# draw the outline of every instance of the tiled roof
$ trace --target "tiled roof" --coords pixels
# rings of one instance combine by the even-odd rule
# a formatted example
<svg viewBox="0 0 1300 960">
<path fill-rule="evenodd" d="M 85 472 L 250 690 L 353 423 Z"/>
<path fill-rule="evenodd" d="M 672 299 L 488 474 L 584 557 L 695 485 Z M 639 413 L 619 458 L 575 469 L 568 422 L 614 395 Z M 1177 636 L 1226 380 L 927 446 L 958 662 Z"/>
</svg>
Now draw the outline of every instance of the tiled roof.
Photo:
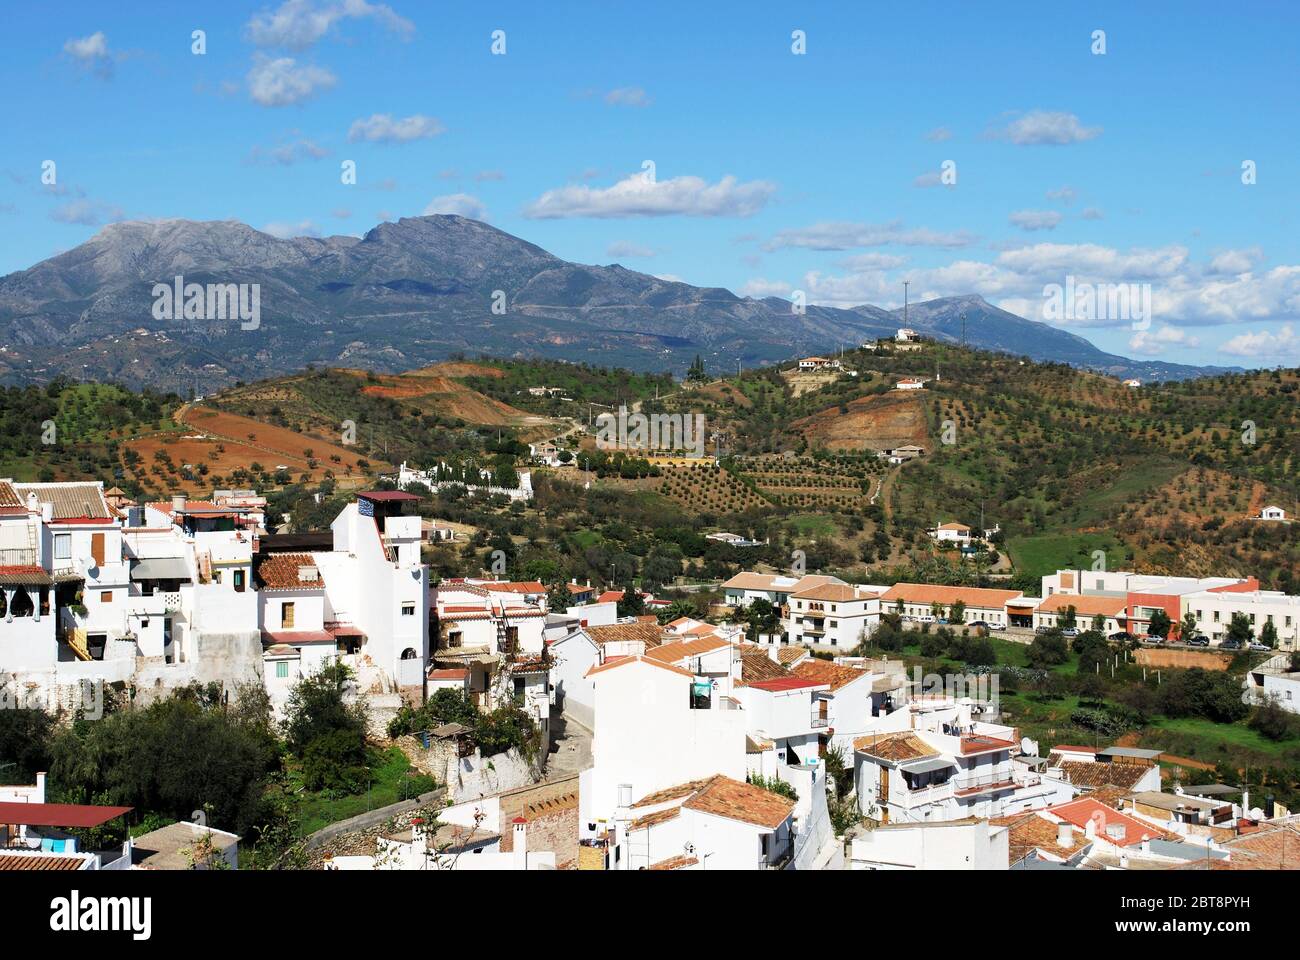
<svg viewBox="0 0 1300 960">
<path fill-rule="evenodd" d="M 686 809 L 736 820 L 771 829 L 777 828 L 794 813 L 795 803 L 787 798 L 750 784 L 740 782 L 718 774 L 682 805 Z"/>
<path fill-rule="evenodd" d="M 270 554 L 258 564 L 257 573 L 264 589 L 312 589 L 324 586 L 316 562 L 310 554 Z M 317 568 L 314 579 L 304 580 L 300 579 L 299 570 L 305 567 Z"/>
<path fill-rule="evenodd" d="M 788 667 L 792 667 L 810 656 L 809 652 L 806 648 L 795 646 L 783 646 L 777 650 L 777 662 L 782 665 Z"/>
<path fill-rule="evenodd" d="M 659 662 L 642 656 L 624 656 L 611 658 L 601 665 L 591 667 L 583 676 L 588 677 L 634 663 L 642 663 L 686 677 L 693 677 L 694 675 L 687 671 L 668 664 Z"/>
<path fill-rule="evenodd" d="M 55 871 L 75 871 L 83 868 L 87 858 L 30 853 L 16 853 L 0 852 L 0 871 L 23 871 L 27 872 L 40 871 L 44 872 Z"/>
<path fill-rule="evenodd" d="M 53 519 L 58 520 L 89 519 L 111 519 L 113 514 L 103 497 L 101 485 L 97 482 L 63 483 L 14 483 L 13 490 L 24 503 L 28 493 L 35 493 L 39 502 L 53 504 Z"/>
<path fill-rule="evenodd" d="M 831 691 L 834 692 L 853 682 L 871 676 L 868 672 L 832 663 L 828 661 L 810 657 L 799 662 L 791 669 L 795 675 L 807 679 L 830 684 Z"/>
<path fill-rule="evenodd" d="M 467 669 L 443 668 L 435 668 L 428 671 L 428 678 L 432 680 L 448 680 L 463 681 L 468 677 L 469 673 Z"/>
<path fill-rule="evenodd" d="M 674 870 L 688 868 L 697 865 L 699 861 L 696 857 L 690 856 L 684 854 L 680 854 L 675 856 L 650 865 L 648 870 Z"/>
<path fill-rule="evenodd" d="M 855 750 L 873 757 L 894 763 L 936 756 L 940 753 L 909 730 L 876 735 L 868 735 L 854 739 Z"/>
<path fill-rule="evenodd" d="M 1110 597 L 1091 595 L 1055 594 L 1043 600 L 1037 609 L 1041 613 L 1064 613 L 1067 607 L 1073 606 L 1077 615 L 1081 617 L 1092 617 L 1098 615 L 1114 617 L 1125 614 L 1127 603 L 1127 597 Z"/>
<path fill-rule="evenodd" d="M 1038 848 L 1055 856 L 1067 859 L 1091 843 L 1083 833 L 1071 828 L 1069 844 L 1063 847 L 1058 844 L 1058 829 L 1056 824 L 1046 819 L 1037 812 L 1025 812 L 991 819 L 990 824 L 997 826 L 1006 826 L 1008 830 L 1009 863 L 1015 864 Z"/>
<path fill-rule="evenodd" d="M 37 565 L 2 565 L 0 569 L 0 585 L 28 586 L 37 585 L 50 585 L 53 581 L 49 574 L 41 567 Z"/>
<path fill-rule="evenodd" d="M 1238 870 L 1243 869 L 1300 870 L 1300 829 L 1294 824 L 1285 824 L 1277 827 L 1262 826 L 1259 830 L 1222 844 L 1230 853 L 1228 869 Z"/>
<path fill-rule="evenodd" d="M 645 815 L 630 822 L 628 828 L 629 830 L 644 829 L 676 819 L 680 814 L 680 806 L 674 806 Z"/>
<path fill-rule="evenodd" d="M 17 494 L 10 482 L 6 481 L 0 481 L 0 507 L 25 507 L 23 500 Z"/>
<path fill-rule="evenodd" d="M 784 692 L 799 689 L 812 688 L 825 685 L 824 681 L 815 680 L 794 676 L 787 676 L 773 679 L 758 681 L 747 685 L 753 688 L 772 692 Z"/>
<path fill-rule="evenodd" d="M 771 659 L 767 652 L 759 647 L 747 644 L 741 646 L 742 669 L 740 683 L 744 685 L 784 678 L 792 675 L 788 670 Z"/>
<path fill-rule="evenodd" d="M 879 595 L 873 592 L 862 590 L 847 584 L 833 583 L 827 583 L 812 586 L 792 594 L 792 598 L 834 602 L 850 602 L 877 598 Z"/>
<path fill-rule="evenodd" d="M 928 604 L 935 603 L 947 606 L 960 600 L 968 607 L 1000 607 L 1020 596 L 1020 591 L 985 588 L 960 587 L 910 583 L 897 583 L 883 595 L 882 603 L 893 603 L 900 599 L 908 603 Z"/>
<path fill-rule="evenodd" d="M 635 622 L 587 627 L 587 633 L 596 644 L 624 641 L 644 641 L 647 648 L 660 645 L 664 638 L 664 630 L 656 624 Z"/>
<path fill-rule="evenodd" d="M 1097 789 L 1108 785 L 1123 790 L 1132 790 L 1143 776 L 1147 774 L 1151 768 L 1135 764 L 1076 761 L 1061 761 L 1058 766 L 1067 774 L 1070 783 L 1083 789 Z"/>
<path fill-rule="evenodd" d="M 1083 829 L 1092 821 L 1097 825 L 1097 836 L 1114 845 L 1124 847 L 1136 845 L 1144 839 L 1182 839 L 1155 826 L 1124 814 L 1100 801 L 1093 794 L 1069 802 L 1048 808 L 1047 813 Z M 1123 828 L 1123 836 L 1112 838 L 1107 832 L 1107 828 L 1116 824 Z"/>
<path fill-rule="evenodd" d="M 947 530 L 958 531 L 963 530 L 968 531 L 972 528 L 968 526 L 960 523 L 952 522 L 938 525 L 937 530 Z"/>
<path fill-rule="evenodd" d="M 707 636 L 672 642 L 647 650 L 646 657 L 666 663 L 676 663 L 684 659 L 703 655 L 730 646 L 727 640 L 714 636 Z"/>
<path fill-rule="evenodd" d="M 633 808 L 655 805 L 687 797 L 697 791 L 708 781 L 704 778 L 668 787 L 650 794 L 632 804 Z"/>
<path fill-rule="evenodd" d="M 530 594 L 543 594 L 547 592 L 546 588 L 540 581 L 512 582 L 504 581 L 502 582 L 489 582 L 481 585 L 486 589 L 493 592 L 506 592 L 525 595 Z"/>
</svg>

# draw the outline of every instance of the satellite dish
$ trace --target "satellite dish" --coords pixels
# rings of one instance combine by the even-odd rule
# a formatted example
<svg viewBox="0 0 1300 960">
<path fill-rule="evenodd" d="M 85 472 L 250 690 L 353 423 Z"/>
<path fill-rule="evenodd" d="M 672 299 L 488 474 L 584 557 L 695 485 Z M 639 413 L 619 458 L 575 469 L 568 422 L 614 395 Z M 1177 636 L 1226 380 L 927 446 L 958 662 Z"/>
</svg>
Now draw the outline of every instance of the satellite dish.
<svg viewBox="0 0 1300 960">
<path fill-rule="evenodd" d="M 92 556 L 82 557 L 81 564 L 84 572 L 90 574 L 97 569 L 97 562 Z"/>
</svg>

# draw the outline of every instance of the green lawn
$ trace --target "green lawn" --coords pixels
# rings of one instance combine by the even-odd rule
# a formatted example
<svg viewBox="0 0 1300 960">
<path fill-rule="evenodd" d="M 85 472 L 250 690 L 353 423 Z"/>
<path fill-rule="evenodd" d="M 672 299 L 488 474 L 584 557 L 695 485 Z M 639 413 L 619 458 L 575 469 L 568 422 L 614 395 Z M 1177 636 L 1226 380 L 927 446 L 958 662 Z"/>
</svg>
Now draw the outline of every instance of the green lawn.
<svg viewBox="0 0 1300 960">
<path fill-rule="evenodd" d="M 827 537 L 834 535 L 837 529 L 833 520 L 828 516 L 816 514 L 796 514 L 789 517 L 786 522 L 786 527 L 799 536 L 812 538 Z"/>
<path fill-rule="evenodd" d="M 382 756 L 381 762 L 371 769 L 374 779 L 368 791 L 345 797 L 330 797 L 324 793 L 298 792 L 298 815 L 302 835 L 306 836 L 332 823 L 410 798 L 433 789 L 435 785 L 433 778 L 421 774 L 411 775 L 409 761 L 398 747 L 390 747 Z"/>
<path fill-rule="evenodd" d="M 1105 533 L 1076 533 L 1072 534 L 1047 534 L 1029 537 L 1014 537 L 1007 540 L 1006 547 L 1017 574 L 1039 577 L 1053 573 L 1059 569 L 1091 569 L 1093 562 L 1093 550 L 1105 551 L 1107 569 L 1123 569 L 1123 565 L 1129 558 L 1126 550 L 1113 535 Z"/>
</svg>

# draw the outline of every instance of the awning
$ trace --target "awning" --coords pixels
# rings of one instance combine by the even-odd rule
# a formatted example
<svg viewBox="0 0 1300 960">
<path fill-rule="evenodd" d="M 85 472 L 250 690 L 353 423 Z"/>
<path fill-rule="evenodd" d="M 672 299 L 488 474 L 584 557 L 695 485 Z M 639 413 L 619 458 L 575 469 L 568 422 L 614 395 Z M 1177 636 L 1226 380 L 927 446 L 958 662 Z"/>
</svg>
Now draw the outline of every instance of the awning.
<svg viewBox="0 0 1300 960">
<path fill-rule="evenodd" d="M 0 824 L 78 828 L 89 828 L 101 825 L 132 810 L 130 806 L 106 806 L 47 803 L 0 802 Z"/>
<path fill-rule="evenodd" d="M 138 561 L 132 569 L 130 576 L 133 581 L 154 580 L 191 580 L 191 574 L 184 558 L 175 557 L 165 558 L 147 558 Z"/>
<path fill-rule="evenodd" d="M 900 765 L 899 769 L 909 774 L 917 774 L 935 771 L 957 766 L 954 761 L 940 757 L 922 759 L 914 763 L 904 765 Z"/>
</svg>

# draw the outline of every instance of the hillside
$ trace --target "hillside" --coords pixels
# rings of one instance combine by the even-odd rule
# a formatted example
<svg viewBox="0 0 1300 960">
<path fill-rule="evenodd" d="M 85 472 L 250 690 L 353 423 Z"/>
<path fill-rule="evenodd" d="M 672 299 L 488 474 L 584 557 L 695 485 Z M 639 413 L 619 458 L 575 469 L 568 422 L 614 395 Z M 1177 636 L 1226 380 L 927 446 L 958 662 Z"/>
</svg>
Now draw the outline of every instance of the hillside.
<svg viewBox="0 0 1300 960">
<path fill-rule="evenodd" d="M 698 355 L 714 370 L 779 363 L 801 354 L 830 351 L 895 333 L 903 315 L 866 304 L 848 310 L 814 305 L 797 314 L 786 299 L 740 297 L 723 288 L 697 287 L 610 265 L 577 265 L 481 222 L 447 214 L 381 223 L 361 236 L 276 238 L 238 222 L 132 221 L 111 224 L 84 244 L 0 279 L 0 382 L 25 383 L 86 374 L 138 387 L 207 393 L 241 380 L 265 379 L 317 365 L 396 373 L 423 367 L 459 354 L 579 361 L 643 371 L 682 370 Z M 1107 355 L 1068 331 L 1007 313 L 976 297 L 956 297 L 915 304 L 907 324 L 938 341 L 957 342 L 964 312 L 969 344 L 1144 379 L 1179 379 L 1217 371 Z M 186 285 L 242 285 L 259 290 L 257 320 L 217 319 L 203 310 L 156 315 L 155 283 L 171 287 L 179 276 Z"/>
</svg>

